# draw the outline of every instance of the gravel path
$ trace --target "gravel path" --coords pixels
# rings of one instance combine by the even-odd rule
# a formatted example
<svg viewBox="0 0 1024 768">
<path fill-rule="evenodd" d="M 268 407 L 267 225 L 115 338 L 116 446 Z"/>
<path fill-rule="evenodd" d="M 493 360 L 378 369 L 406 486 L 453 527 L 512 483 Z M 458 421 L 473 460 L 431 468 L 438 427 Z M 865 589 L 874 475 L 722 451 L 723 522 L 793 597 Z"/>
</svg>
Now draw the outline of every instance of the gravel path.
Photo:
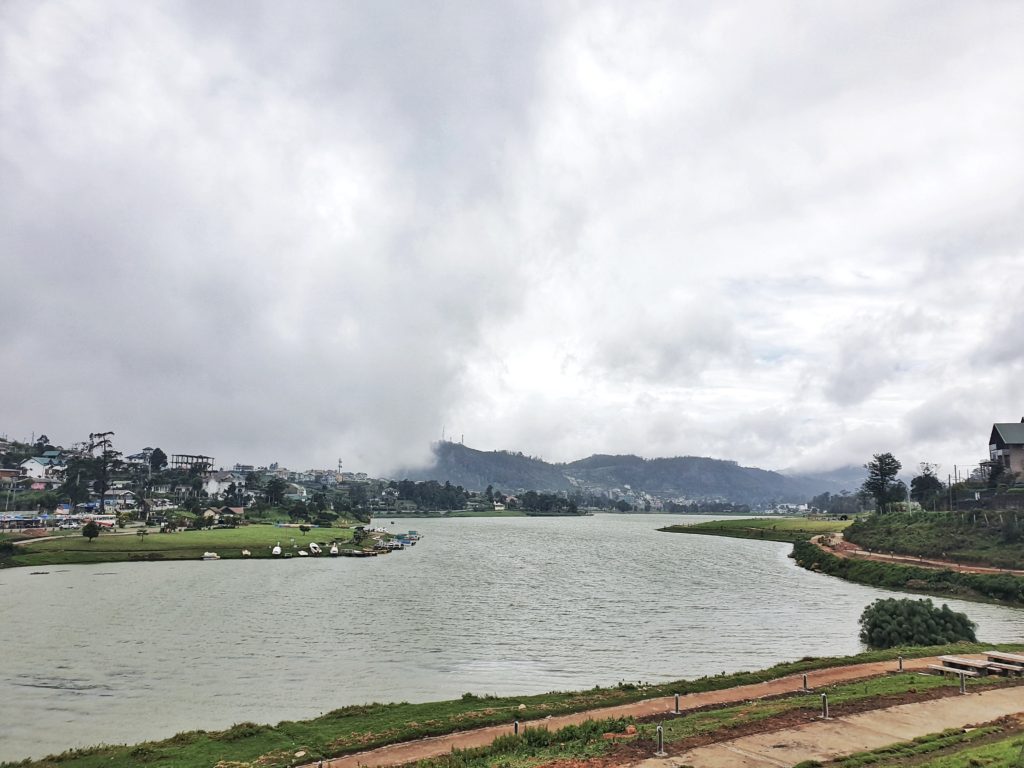
<svg viewBox="0 0 1024 768">
<path fill-rule="evenodd" d="M 333 759 L 323 761 L 324 768 L 351 768 L 399 765 L 448 753 L 454 748 L 463 749 L 488 745 L 497 737 L 512 732 L 511 724 L 483 728 L 397 744 Z M 680 710 L 691 710 L 710 705 L 732 703 L 792 692 L 802 688 L 802 675 L 793 675 L 766 682 L 713 691 L 685 695 L 681 699 Z M 674 697 L 665 697 L 521 723 L 521 727 L 545 727 L 554 729 L 591 720 L 621 717 L 644 717 L 673 712 Z M 880 675 L 897 670 L 896 660 L 823 669 L 808 673 L 808 685 L 812 687 Z M 928 664 L 938 663 L 936 656 L 904 661 L 904 669 L 909 671 L 926 669 Z M 1021 698 L 1021 691 L 1017 688 L 1016 695 Z"/>
</svg>

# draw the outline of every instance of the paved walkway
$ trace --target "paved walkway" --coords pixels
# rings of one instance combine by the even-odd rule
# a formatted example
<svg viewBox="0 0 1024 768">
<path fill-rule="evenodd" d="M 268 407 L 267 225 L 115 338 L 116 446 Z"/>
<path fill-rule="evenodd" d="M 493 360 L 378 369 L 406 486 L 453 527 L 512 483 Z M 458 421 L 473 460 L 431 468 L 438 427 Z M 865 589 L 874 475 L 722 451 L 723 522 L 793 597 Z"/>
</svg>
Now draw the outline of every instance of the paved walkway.
<svg viewBox="0 0 1024 768">
<path fill-rule="evenodd" d="M 752 735 L 694 749 L 670 758 L 652 758 L 636 764 L 635 768 L 676 768 L 687 765 L 697 768 L 778 768 L 809 760 L 824 761 L 909 740 L 948 729 L 987 722 L 1009 715 L 1024 713 L 1024 694 L 1020 688 L 1006 688 L 898 706 L 818 722 L 783 730 Z"/>
<path fill-rule="evenodd" d="M 323 761 L 324 768 L 351 768 L 399 765 L 448 753 L 454 748 L 462 749 L 489 745 L 497 736 L 513 733 L 511 724 L 483 728 L 396 744 L 368 751 Z M 802 675 L 793 675 L 766 682 L 682 696 L 680 707 L 683 712 L 711 705 L 732 703 L 792 692 L 802 688 Z M 671 713 L 674 706 L 674 697 L 664 697 L 622 705 L 521 723 L 521 727 L 544 727 L 555 729 L 587 721 L 621 717 L 642 717 Z M 808 686 L 813 687 L 881 675 L 897 670 L 896 660 L 824 669 L 808 673 Z M 938 663 L 936 656 L 904 661 L 904 669 L 908 671 L 925 670 L 928 664 Z M 1015 694 L 1024 699 L 1018 688 Z"/>
</svg>

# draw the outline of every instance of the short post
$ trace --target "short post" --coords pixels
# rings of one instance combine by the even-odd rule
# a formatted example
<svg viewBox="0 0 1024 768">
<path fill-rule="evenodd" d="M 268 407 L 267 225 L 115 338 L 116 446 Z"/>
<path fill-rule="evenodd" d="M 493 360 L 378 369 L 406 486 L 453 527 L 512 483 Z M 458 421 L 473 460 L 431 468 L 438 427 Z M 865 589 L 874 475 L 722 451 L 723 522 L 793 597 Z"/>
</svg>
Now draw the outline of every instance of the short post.
<svg viewBox="0 0 1024 768">
<path fill-rule="evenodd" d="M 518 736 L 519 734 L 519 722 L 517 718 L 514 722 L 513 727 L 513 735 Z"/>
<path fill-rule="evenodd" d="M 674 714 L 681 714 L 680 705 L 680 694 L 676 693 L 674 696 Z"/>
<path fill-rule="evenodd" d="M 903 665 L 904 660 L 902 655 L 898 655 L 898 671 L 902 673 L 904 670 L 904 663 Z"/>
<path fill-rule="evenodd" d="M 659 724 L 656 729 L 657 739 L 657 750 L 655 754 L 656 757 L 664 757 L 668 755 L 664 750 L 664 737 L 663 726 Z"/>
<path fill-rule="evenodd" d="M 805 693 L 811 691 L 808 685 L 808 676 L 805 672 L 802 677 L 803 683 L 802 689 Z"/>
<path fill-rule="evenodd" d="M 966 676 L 961 672 L 959 676 L 960 678 L 960 694 L 966 694 Z"/>
<path fill-rule="evenodd" d="M 821 695 L 822 706 L 822 710 L 821 719 L 827 720 L 831 718 L 829 718 L 829 710 L 828 703 L 827 694 L 823 693 Z"/>
</svg>

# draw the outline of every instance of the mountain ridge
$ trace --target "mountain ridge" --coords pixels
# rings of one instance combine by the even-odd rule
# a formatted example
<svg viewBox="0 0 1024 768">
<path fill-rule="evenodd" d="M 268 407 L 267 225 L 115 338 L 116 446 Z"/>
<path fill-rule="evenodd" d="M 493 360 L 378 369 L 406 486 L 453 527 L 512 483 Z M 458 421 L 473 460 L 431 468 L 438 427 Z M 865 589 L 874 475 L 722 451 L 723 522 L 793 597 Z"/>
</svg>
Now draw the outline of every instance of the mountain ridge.
<svg viewBox="0 0 1024 768">
<path fill-rule="evenodd" d="M 480 492 L 489 485 L 506 493 L 530 490 L 550 492 L 567 491 L 606 493 L 614 489 L 640 491 L 663 499 L 718 500 L 750 504 L 762 504 L 773 502 L 801 503 L 824 491 L 857 490 L 846 483 L 851 467 L 824 473 L 785 474 L 775 471 L 743 466 L 733 460 L 691 456 L 663 457 L 648 459 L 631 454 L 596 454 L 567 463 L 553 463 L 508 450 L 482 451 L 451 442 L 439 442 L 432 446 L 435 459 L 433 466 L 411 471 L 406 475 L 409 479 L 445 481 Z"/>
</svg>

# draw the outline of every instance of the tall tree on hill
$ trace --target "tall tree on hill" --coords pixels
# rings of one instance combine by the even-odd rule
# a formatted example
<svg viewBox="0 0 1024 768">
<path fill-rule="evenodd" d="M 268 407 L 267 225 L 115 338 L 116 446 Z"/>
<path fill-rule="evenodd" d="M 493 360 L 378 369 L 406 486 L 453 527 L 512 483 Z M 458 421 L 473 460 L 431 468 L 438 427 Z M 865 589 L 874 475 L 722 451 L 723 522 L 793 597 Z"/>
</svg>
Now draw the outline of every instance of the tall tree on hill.
<svg viewBox="0 0 1024 768">
<path fill-rule="evenodd" d="M 58 490 L 62 497 L 67 497 L 72 506 L 89 501 L 89 487 L 94 478 L 96 462 L 93 457 L 73 456 L 67 462 L 64 481 Z"/>
<path fill-rule="evenodd" d="M 149 458 L 151 470 L 154 472 L 158 472 L 167 467 L 168 462 L 168 458 L 165 452 L 157 446 L 152 452 Z"/>
<path fill-rule="evenodd" d="M 110 474 L 119 466 L 121 453 L 113 449 L 111 438 L 114 434 L 113 430 L 101 433 L 90 433 L 89 449 L 91 454 L 99 448 L 99 455 L 94 455 L 96 474 L 96 478 L 93 484 L 94 489 L 100 497 L 100 514 L 105 514 L 105 499 L 106 493 L 109 488 Z"/>
<path fill-rule="evenodd" d="M 280 504 L 287 489 L 287 484 L 282 478 L 274 477 L 265 485 L 265 490 L 267 501 L 272 504 Z"/>
<path fill-rule="evenodd" d="M 935 509 L 939 500 L 944 496 L 944 486 L 936 475 L 935 465 L 927 463 L 920 463 L 920 474 L 911 479 L 911 498 L 919 502 L 923 507 Z"/>
<path fill-rule="evenodd" d="M 883 512 L 888 504 L 905 497 L 905 485 L 895 478 L 903 465 L 889 452 L 873 455 L 873 459 L 863 466 L 868 470 L 868 476 L 862 486 L 862 492 L 874 499 L 878 511 Z"/>
</svg>

